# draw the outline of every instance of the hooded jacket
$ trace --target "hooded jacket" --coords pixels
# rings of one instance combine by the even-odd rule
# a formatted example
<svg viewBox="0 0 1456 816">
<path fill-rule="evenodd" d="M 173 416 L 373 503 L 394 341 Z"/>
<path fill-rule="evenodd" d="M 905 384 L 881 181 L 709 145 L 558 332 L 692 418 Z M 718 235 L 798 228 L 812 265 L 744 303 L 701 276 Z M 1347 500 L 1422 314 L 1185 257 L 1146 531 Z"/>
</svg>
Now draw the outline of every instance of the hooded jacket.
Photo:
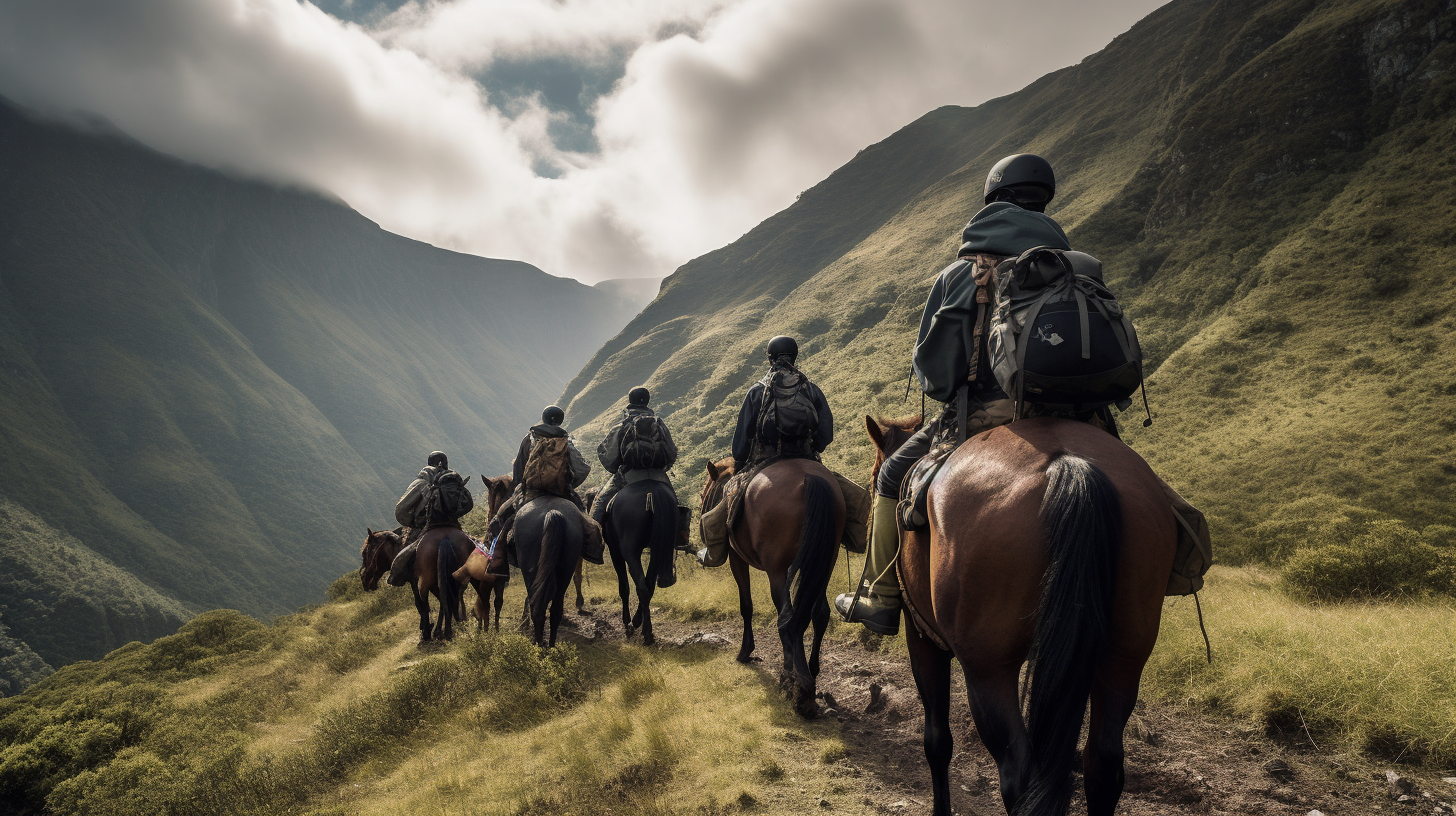
<svg viewBox="0 0 1456 816">
<path fill-rule="evenodd" d="M 413 529 L 425 525 L 425 498 L 428 487 L 443 469 L 428 465 L 422 469 L 401 498 L 397 501 L 394 512 L 396 521 L 402 526 Z"/>
<path fill-rule="evenodd" d="M 545 423 L 540 423 L 531 427 L 530 431 L 522 440 L 518 448 L 518 452 L 513 462 L 513 485 L 523 484 L 526 464 L 529 457 L 534 437 L 544 438 L 569 437 L 567 431 L 558 425 L 549 425 Z M 574 445 L 568 438 L 568 453 L 572 479 L 571 486 L 575 488 L 585 481 L 590 472 L 590 466 Z"/>
</svg>

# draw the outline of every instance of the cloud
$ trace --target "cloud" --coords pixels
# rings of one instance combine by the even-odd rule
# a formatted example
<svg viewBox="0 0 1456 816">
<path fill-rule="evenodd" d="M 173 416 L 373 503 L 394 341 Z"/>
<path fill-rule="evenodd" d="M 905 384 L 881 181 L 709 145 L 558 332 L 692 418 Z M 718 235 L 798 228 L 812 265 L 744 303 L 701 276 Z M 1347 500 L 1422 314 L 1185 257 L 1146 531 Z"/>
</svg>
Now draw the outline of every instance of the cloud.
<svg viewBox="0 0 1456 816">
<path fill-rule="evenodd" d="M 99 114 L 148 146 L 210 166 L 330 192 L 392 231 L 468 252 L 529 261 L 554 274 L 583 279 L 659 275 L 742 234 L 854 155 L 925 112 L 944 104 L 973 104 L 1007 93 L 1093 52 L 1157 5 L 1155 0 L 1095 4 L 1072 0 L 1026 0 L 1015 4 L 952 0 L 470 0 L 404 4 L 367 29 L 290 0 L 10 0 L 0 6 L 0 94 L 42 109 Z M 530 91 L 533 65 L 569 66 L 563 87 L 581 97 Z M 590 127 L 590 144 L 560 134 Z M 516 84 L 492 83 L 515 65 Z"/>
</svg>

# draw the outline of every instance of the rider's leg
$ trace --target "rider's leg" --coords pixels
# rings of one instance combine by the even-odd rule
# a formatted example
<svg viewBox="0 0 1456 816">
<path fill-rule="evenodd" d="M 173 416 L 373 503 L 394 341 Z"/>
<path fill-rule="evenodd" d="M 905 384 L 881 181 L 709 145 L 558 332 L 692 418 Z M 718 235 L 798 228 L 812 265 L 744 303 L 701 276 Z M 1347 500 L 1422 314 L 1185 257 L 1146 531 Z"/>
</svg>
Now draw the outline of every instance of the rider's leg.
<svg viewBox="0 0 1456 816">
<path fill-rule="evenodd" d="M 847 621 L 862 623 L 873 632 L 889 635 L 898 633 L 901 607 L 900 588 L 895 568 L 900 532 L 895 510 L 901 486 L 914 464 L 929 451 L 934 428 L 927 427 L 913 435 L 882 464 L 875 486 L 865 568 L 858 593 L 840 594 L 835 601 L 835 607 Z"/>
<path fill-rule="evenodd" d="M 831 471 L 837 482 L 846 506 L 845 526 L 842 539 L 847 550 L 852 553 L 864 553 L 866 549 L 868 516 L 871 508 L 870 493 L 861 486 L 839 473 Z"/>
<path fill-rule="evenodd" d="M 422 533 L 421 528 L 412 528 L 405 540 L 405 545 L 392 561 L 387 582 L 390 586 L 401 586 L 410 581 L 418 540 Z"/>
</svg>

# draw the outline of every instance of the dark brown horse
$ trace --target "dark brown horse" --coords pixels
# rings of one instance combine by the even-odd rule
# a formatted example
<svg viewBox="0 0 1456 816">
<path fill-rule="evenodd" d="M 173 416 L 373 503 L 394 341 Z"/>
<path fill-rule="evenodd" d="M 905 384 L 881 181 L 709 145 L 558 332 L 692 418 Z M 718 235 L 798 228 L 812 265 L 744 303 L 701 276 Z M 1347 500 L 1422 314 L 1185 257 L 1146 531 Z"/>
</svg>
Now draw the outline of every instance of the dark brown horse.
<svg viewBox="0 0 1456 816">
<path fill-rule="evenodd" d="M 464 620 L 463 589 L 451 575 L 463 565 L 475 544 L 458 526 L 428 529 L 422 536 L 416 551 L 410 583 L 420 618 L 420 643 L 425 644 L 434 639 L 453 639 L 453 622 Z M 392 531 L 375 532 L 370 528 L 361 550 L 361 582 L 366 591 L 376 591 L 381 577 L 388 573 L 393 560 L 403 547 L 402 528 Z M 429 595 L 433 593 L 440 601 L 441 608 L 432 631 Z M 476 585 L 477 593 L 483 592 L 482 586 Z"/>
<path fill-rule="evenodd" d="M 905 533 L 898 565 L 909 624 L 906 633 L 912 668 L 925 710 L 925 748 L 932 775 L 935 815 L 950 814 L 948 774 L 953 745 L 948 721 L 951 657 L 961 661 L 976 729 L 998 765 L 1002 798 L 1009 813 L 1034 816 L 1065 815 L 1072 794 L 1074 751 L 1090 698 L 1089 738 L 1081 756 L 1088 809 L 1091 816 L 1111 816 L 1121 794 L 1124 775 L 1122 732 L 1136 700 L 1141 671 L 1155 643 L 1176 537 L 1174 517 L 1158 480 L 1140 456 L 1110 434 L 1082 423 L 1045 418 L 1023 420 L 975 435 L 951 456 L 929 492 L 929 533 Z M 892 451 L 879 423 L 869 427 L 883 457 Z M 1022 663 L 1029 662 L 1026 689 L 1017 689 Z M 1022 691 L 1027 699 L 1027 719 L 1022 718 Z"/>
<path fill-rule="evenodd" d="M 616 495 L 604 519 L 604 535 L 606 548 L 618 578 L 624 633 L 629 638 L 640 627 L 645 647 L 656 643 L 651 616 L 651 603 L 660 574 L 671 568 L 678 536 L 678 508 L 676 496 L 671 486 L 663 482 L 649 479 L 626 484 Z M 633 587 L 636 591 L 638 604 L 635 614 L 631 612 L 631 599 Z M 649 555 L 645 570 L 642 561 L 644 551 Z"/>
<path fill-rule="evenodd" d="M 795 710 L 806 719 L 817 715 L 816 686 L 821 641 L 831 615 L 825 591 L 837 558 L 846 515 L 845 503 L 832 474 L 821 463 L 805 459 L 788 459 L 770 465 L 754 476 L 742 495 L 743 509 L 738 523 L 732 530 L 729 561 L 739 591 L 740 611 L 744 621 L 743 640 L 737 660 L 747 663 L 755 646 L 752 628 L 752 599 L 748 569 L 752 567 L 768 573 L 772 598 L 778 613 L 777 626 L 785 656 L 779 683 L 786 688 L 792 684 Z M 707 477 L 699 505 L 704 513 L 723 501 L 723 488 L 733 469 L 731 459 L 707 464 Z M 811 622 L 814 630 L 810 653 L 806 660 L 803 638 Z"/>
<path fill-rule="evenodd" d="M 511 473 L 491 479 L 481 476 L 487 486 L 489 501 L 489 517 L 493 519 L 501 504 L 511 496 L 513 485 L 513 478 Z M 573 577 L 576 595 L 576 608 L 579 614 L 584 612 L 585 600 L 582 591 L 584 560 L 578 558 Z M 589 515 L 593 501 L 598 489 L 592 487 L 581 494 Z M 498 622 L 501 605 L 501 594 L 504 590 L 504 581 L 497 590 L 495 605 L 498 630 Z M 523 620 L 529 616 L 529 599 L 527 599 L 527 609 L 523 611 Z"/>
</svg>

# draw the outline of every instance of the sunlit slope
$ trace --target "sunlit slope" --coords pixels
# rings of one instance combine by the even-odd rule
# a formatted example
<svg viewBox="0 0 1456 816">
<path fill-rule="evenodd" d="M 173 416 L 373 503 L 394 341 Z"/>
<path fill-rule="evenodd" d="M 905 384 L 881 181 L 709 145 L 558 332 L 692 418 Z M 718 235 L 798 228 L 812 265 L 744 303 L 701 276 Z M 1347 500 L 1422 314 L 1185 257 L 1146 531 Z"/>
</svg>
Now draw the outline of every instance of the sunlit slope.
<svg viewBox="0 0 1456 816">
<path fill-rule="evenodd" d="M 266 615 L 315 599 L 330 577 L 351 566 L 366 524 L 392 524 L 391 505 L 431 449 L 445 449 L 465 474 L 505 469 L 519 435 L 592 351 L 629 317 L 624 305 L 574 281 L 549 276 L 526 264 L 460 255 L 387 233 L 350 209 L 319 196 L 231 178 L 156 154 L 120 137 L 40 123 L 0 103 L 0 367 L 8 378 L 0 402 L 0 499 L 9 500 L 98 556 L 96 563 L 132 574 L 181 609 L 227 605 Z M 155 637 L 176 625 L 148 626 L 84 652 L 96 657 L 134 637 Z M 13 636 L 26 607 L 6 601 L 0 613 Z M 35 648 L 48 662 L 81 655 Z M 0 567 L 7 570 L 18 556 L 7 540 Z"/>
<path fill-rule="evenodd" d="M 1074 244 L 1105 259 L 1109 280 L 1135 317 L 1151 357 L 1154 427 L 1126 422 L 1129 441 L 1216 518 L 1229 555 L 1245 529 L 1296 498 L 1317 495 L 1379 509 L 1418 525 L 1453 522 L 1456 349 L 1453 343 L 1453 154 L 1456 119 L 1456 10 L 1418 2 L 1247 2 L 1178 0 L 1155 12 L 1095 56 L 976 109 L 941 108 L 865 151 L 787 209 L 724 249 L 689 263 L 668 278 L 658 299 L 604 348 L 567 390 L 573 420 L 592 441 L 633 384 L 651 385 L 685 453 L 679 471 L 695 488 L 704 459 L 724 455 L 742 392 L 760 373 L 763 344 L 776 333 L 799 337 L 802 367 L 825 388 L 839 424 L 830 462 L 866 477 L 869 449 L 861 427 L 865 411 L 902 412 L 920 404 L 901 405 L 915 326 L 932 278 L 955 255 L 960 227 L 979 206 L 984 173 L 1003 155 L 1030 150 L 1050 158 L 1059 173 L 1059 192 L 1051 213 L 1069 229 Z"/>
</svg>

